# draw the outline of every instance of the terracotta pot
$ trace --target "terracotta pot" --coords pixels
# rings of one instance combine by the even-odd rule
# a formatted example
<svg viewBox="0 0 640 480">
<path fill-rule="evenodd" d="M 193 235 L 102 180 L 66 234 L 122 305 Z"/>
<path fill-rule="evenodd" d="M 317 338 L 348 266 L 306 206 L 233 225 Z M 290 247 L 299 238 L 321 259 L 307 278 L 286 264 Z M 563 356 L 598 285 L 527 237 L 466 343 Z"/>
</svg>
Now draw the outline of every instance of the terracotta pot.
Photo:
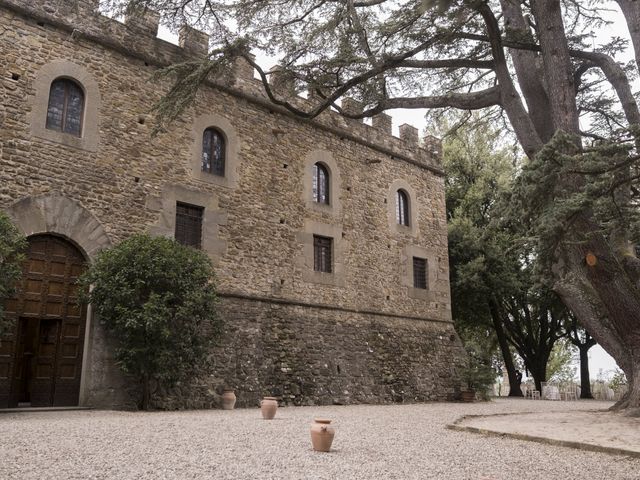
<svg viewBox="0 0 640 480">
<path fill-rule="evenodd" d="M 331 445 L 335 434 L 335 430 L 330 424 L 332 420 L 316 418 L 311 426 L 311 439 L 314 451 L 326 452 L 330 451 Z"/>
<path fill-rule="evenodd" d="M 464 402 L 470 403 L 474 401 L 475 399 L 475 391 L 473 390 L 469 390 L 465 391 L 461 391 L 461 401 Z"/>
<path fill-rule="evenodd" d="M 233 410 L 236 402 L 236 396 L 233 389 L 225 389 L 221 397 L 222 403 L 222 409 L 227 410 Z"/>
<path fill-rule="evenodd" d="M 261 403 L 261 411 L 263 419 L 268 420 L 273 419 L 276 413 L 278 407 L 278 403 L 276 397 L 264 397 Z"/>
</svg>

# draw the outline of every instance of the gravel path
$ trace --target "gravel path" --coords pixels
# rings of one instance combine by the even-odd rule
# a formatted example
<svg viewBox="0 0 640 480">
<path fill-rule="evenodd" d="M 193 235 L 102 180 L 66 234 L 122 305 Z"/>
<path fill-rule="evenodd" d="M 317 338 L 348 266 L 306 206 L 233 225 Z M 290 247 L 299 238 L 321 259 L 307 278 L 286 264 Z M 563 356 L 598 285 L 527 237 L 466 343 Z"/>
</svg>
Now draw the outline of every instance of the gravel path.
<svg viewBox="0 0 640 480">
<path fill-rule="evenodd" d="M 587 408 L 606 408 L 610 403 L 594 402 L 554 402 L 500 399 L 489 403 L 465 404 L 442 403 L 389 406 L 290 407 L 279 409 L 275 421 L 262 421 L 258 409 L 139 413 L 103 411 L 82 411 L 10 414 L 0 414 L 0 479 L 257 479 L 491 479 L 543 479 L 547 478 L 605 480 L 640 478 L 640 459 L 589 452 L 522 441 L 448 430 L 444 427 L 464 414 L 492 414 L 512 412 L 583 410 Z M 317 416 L 332 418 L 336 428 L 333 452 L 325 454 L 313 452 L 310 447 L 309 428 L 312 419 Z"/>
</svg>

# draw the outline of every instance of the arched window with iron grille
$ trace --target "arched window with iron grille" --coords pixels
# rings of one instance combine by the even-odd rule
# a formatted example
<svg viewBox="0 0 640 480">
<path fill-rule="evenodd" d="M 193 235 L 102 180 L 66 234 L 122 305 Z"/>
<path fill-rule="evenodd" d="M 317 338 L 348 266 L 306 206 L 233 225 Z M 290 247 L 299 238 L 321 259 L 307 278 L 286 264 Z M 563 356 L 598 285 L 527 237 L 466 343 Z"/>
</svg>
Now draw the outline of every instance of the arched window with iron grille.
<svg viewBox="0 0 640 480">
<path fill-rule="evenodd" d="M 203 136 L 202 161 L 202 171 L 208 173 L 220 176 L 225 176 L 225 150 L 226 148 L 224 135 L 217 129 L 210 127 L 205 130 Z"/>
<path fill-rule="evenodd" d="M 330 178 L 328 168 L 320 163 L 315 163 L 313 167 L 313 200 L 318 203 L 329 204 L 330 202 Z"/>
<path fill-rule="evenodd" d="M 46 121 L 46 128 L 70 134 L 75 136 L 80 137 L 82 133 L 82 125 L 85 99 L 84 92 L 81 86 L 73 80 L 66 78 L 58 78 L 52 82 L 50 89 Z"/>
<path fill-rule="evenodd" d="M 409 217 L 409 195 L 403 190 L 401 189 L 397 191 L 396 214 L 396 219 L 398 224 L 406 226 L 409 226 L 410 222 Z"/>
</svg>

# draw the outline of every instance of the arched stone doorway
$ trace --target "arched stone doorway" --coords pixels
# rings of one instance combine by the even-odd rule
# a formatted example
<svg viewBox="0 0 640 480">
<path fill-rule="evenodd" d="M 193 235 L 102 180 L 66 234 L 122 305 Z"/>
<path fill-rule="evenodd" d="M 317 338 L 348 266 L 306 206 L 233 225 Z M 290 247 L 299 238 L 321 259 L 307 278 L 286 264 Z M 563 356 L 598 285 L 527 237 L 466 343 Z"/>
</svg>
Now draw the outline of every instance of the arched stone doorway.
<svg viewBox="0 0 640 480">
<path fill-rule="evenodd" d="M 80 305 L 76 280 L 85 269 L 86 259 L 79 249 L 69 241 L 61 237 L 48 234 L 39 234 L 28 237 L 29 247 L 22 278 L 14 298 L 6 302 L 4 315 L 14 320 L 15 328 L 4 337 L 0 346 L 0 407 L 32 406 L 37 407 L 78 405 L 86 322 L 86 306 Z"/>
</svg>

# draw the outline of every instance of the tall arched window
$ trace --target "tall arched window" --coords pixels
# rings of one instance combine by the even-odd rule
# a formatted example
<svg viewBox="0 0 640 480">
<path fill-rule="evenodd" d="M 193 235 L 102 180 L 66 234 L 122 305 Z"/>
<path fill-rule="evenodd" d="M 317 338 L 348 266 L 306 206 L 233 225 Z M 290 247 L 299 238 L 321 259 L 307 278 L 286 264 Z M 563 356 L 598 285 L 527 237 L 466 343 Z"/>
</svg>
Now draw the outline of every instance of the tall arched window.
<svg viewBox="0 0 640 480">
<path fill-rule="evenodd" d="M 327 168 L 320 163 L 315 163 L 313 169 L 313 198 L 315 202 L 326 204 L 330 204 L 329 191 L 329 173 Z"/>
<path fill-rule="evenodd" d="M 398 224 L 402 225 L 409 226 L 409 199 L 408 195 L 405 191 L 401 189 L 397 191 L 396 219 Z"/>
<path fill-rule="evenodd" d="M 64 78 L 60 78 L 53 81 L 50 88 L 46 124 L 46 128 L 59 131 L 80 137 L 82 129 L 82 122 L 84 107 L 84 93 L 81 87 L 75 82 L 69 79 Z"/>
<path fill-rule="evenodd" d="M 223 134 L 217 129 L 210 127 L 205 130 L 203 136 L 202 161 L 202 171 L 220 176 L 225 176 L 225 140 Z"/>
</svg>

